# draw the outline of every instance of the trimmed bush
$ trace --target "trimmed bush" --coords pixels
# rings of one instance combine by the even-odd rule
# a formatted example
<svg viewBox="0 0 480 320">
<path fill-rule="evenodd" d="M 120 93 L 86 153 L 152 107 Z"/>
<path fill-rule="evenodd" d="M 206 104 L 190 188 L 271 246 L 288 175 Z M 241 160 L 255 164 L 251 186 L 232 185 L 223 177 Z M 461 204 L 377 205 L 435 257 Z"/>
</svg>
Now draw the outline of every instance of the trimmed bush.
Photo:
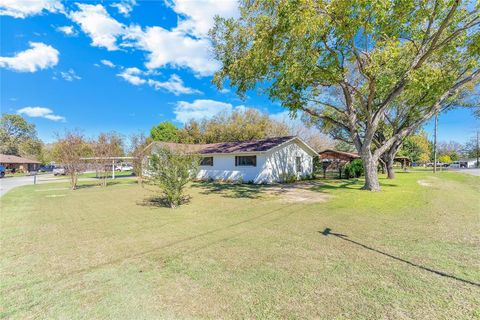
<svg viewBox="0 0 480 320">
<path fill-rule="evenodd" d="M 364 171 L 362 160 L 358 159 L 355 159 L 344 166 L 344 170 L 345 176 L 347 179 L 354 178 L 352 177 L 358 178 L 363 175 Z"/>
</svg>

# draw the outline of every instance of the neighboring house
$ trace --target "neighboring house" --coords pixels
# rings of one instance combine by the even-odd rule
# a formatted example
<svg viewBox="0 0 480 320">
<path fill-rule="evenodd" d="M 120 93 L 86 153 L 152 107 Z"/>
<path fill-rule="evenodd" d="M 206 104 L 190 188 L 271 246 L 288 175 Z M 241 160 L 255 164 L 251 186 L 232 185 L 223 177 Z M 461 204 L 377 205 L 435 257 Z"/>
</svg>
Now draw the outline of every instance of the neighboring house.
<svg viewBox="0 0 480 320">
<path fill-rule="evenodd" d="M 165 147 L 173 150 L 202 155 L 200 169 L 197 175 L 197 179 L 206 180 L 238 181 L 258 183 L 270 183 L 281 182 L 291 175 L 300 178 L 313 174 L 313 159 L 316 155 L 316 151 L 299 138 L 294 136 L 289 136 L 239 142 L 231 142 L 208 144 L 184 144 L 164 142 L 154 142 L 148 147 L 153 154 L 157 148 Z"/>
<path fill-rule="evenodd" d="M 470 159 L 464 159 L 457 161 L 453 162 L 450 166 L 450 167 L 457 168 L 476 168 L 480 167 L 480 162 L 477 166 L 477 160 L 476 158 L 472 158 Z"/>
<path fill-rule="evenodd" d="M 0 165 L 4 165 L 7 171 L 24 172 L 37 171 L 40 166 L 40 162 L 33 160 L 25 158 L 12 155 L 8 155 L 0 154 Z"/>
</svg>

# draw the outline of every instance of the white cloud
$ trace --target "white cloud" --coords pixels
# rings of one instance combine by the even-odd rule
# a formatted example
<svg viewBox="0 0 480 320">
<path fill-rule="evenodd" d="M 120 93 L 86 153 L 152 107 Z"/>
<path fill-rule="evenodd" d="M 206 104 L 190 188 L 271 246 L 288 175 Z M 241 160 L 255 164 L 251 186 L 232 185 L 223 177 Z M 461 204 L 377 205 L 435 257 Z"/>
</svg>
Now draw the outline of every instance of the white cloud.
<svg viewBox="0 0 480 320">
<path fill-rule="evenodd" d="M 176 13 L 183 16 L 184 18 L 179 19 L 177 30 L 180 30 L 187 34 L 193 35 L 197 37 L 208 37 L 208 31 L 213 27 L 214 21 L 214 17 L 218 15 L 225 18 L 234 17 L 238 16 L 239 11 L 238 8 L 238 0 L 224 0 L 220 1 L 216 0 L 203 0 L 199 1 L 183 0 L 173 0 L 171 7 Z"/>
<path fill-rule="evenodd" d="M 51 46 L 38 42 L 29 42 L 30 49 L 17 53 L 14 57 L 0 57 L 0 67 L 11 69 L 20 72 L 35 72 L 35 71 L 53 67 L 59 62 L 59 52 Z"/>
<path fill-rule="evenodd" d="M 137 25 L 125 25 L 112 18 L 102 4 L 77 4 L 79 10 L 70 13 L 69 17 L 75 22 L 79 24 L 82 30 L 91 37 L 93 46 L 104 47 L 110 50 L 116 50 L 120 47 L 141 50 L 147 52 L 147 60 L 145 65 L 150 71 L 155 69 L 168 67 L 177 68 L 189 68 L 198 76 L 210 76 L 219 68 L 219 63 L 213 59 L 211 51 L 210 41 L 207 34 L 209 29 L 213 26 L 214 16 L 219 15 L 225 17 L 238 16 L 238 6 L 237 1 L 233 0 L 216 1 L 212 0 L 195 1 L 183 0 L 176 0 L 169 4 L 175 12 L 179 15 L 177 27 L 169 30 L 159 26 L 154 26 L 143 28 Z M 115 7 L 121 14 L 128 15 L 136 1 L 124 0 L 111 5 Z"/>
<path fill-rule="evenodd" d="M 73 26 L 61 26 L 56 28 L 57 31 L 63 33 L 68 36 L 76 36 L 77 34 Z"/>
<path fill-rule="evenodd" d="M 72 12 L 69 15 L 74 22 L 78 23 L 83 31 L 91 37 L 93 46 L 104 47 L 110 51 L 119 49 L 116 43 L 118 37 L 124 33 L 124 25 L 111 17 L 102 5 L 99 4 L 95 5 L 77 3 L 77 7 L 81 10 Z"/>
<path fill-rule="evenodd" d="M 119 13 L 126 17 L 128 17 L 136 4 L 136 0 L 124 0 L 117 3 L 111 4 L 111 7 L 113 7 L 117 9 Z"/>
<path fill-rule="evenodd" d="M 208 99 L 197 99 L 190 103 L 185 101 L 178 101 L 176 106 L 174 112 L 176 116 L 176 120 L 182 123 L 185 123 L 193 119 L 195 120 L 199 120 L 212 117 L 220 112 L 231 112 L 234 108 L 232 104 Z"/>
<path fill-rule="evenodd" d="M 54 121 L 65 121 L 65 117 L 57 115 L 54 114 L 52 110 L 48 108 L 41 107 L 35 106 L 37 107 L 27 107 L 17 110 L 18 115 L 19 114 L 24 114 L 30 117 L 36 117 L 48 119 Z"/>
<path fill-rule="evenodd" d="M 123 71 L 117 75 L 133 85 L 138 86 L 147 83 L 147 81 L 146 80 L 139 77 L 142 73 L 138 68 L 132 67 L 134 68 L 128 68 Z"/>
<path fill-rule="evenodd" d="M 149 78 L 142 77 L 152 74 L 149 72 L 145 72 L 135 67 L 131 67 L 125 69 L 117 75 L 122 78 L 126 81 L 136 86 L 147 84 L 148 85 L 156 90 L 165 90 L 172 93 L 177 96 L 181 94 L 187 94 L 202 93 L 196 89 L 190 88 L 185 86 L 183 81 L 178 75 L 174 74 L 166 81 L 161 81 Z"/>
<path fill-rule="evenodd" d="M 123 44 L 126 46 L 132 46 L 148 52 L 148 60 L 145 65 L 149 69 L 155 69 L 168 66 L 173 67 L 186 67 L 192 69 L 198 76 L 207 76 L 212 74 L 219 68 L 219 63 L 213 59 L 210 50 L 210 44 L 208 39 L 194 39 L 178 31 L 169 31 L 161 27 L 148 27 L 143 31 L 138 25 L 130 28 L 124 38 L 133 42 Z"/>
<path fill-rule="evenodd" d="M 61 77 L 65 80 L 68 81 L 80 80 L 81 78 L 81 77 L 77 75 L 73 69 L 70 69 L 66 72 L 60 72 Z"/>
<path fill-rule="evenodd" d="M 60 12 L 64 12 L 64 8 L 60 0 L 0 0 L 0 15 L 4 15 L 9 16 L 16 18 L 23 18 L 40 14 L 44 11 L 53 12 L 51 13 Z"/>
<path fill-rule="evenodd" d="M 161 89 L 167 90 L 177 96 L 181 94 L 188 94 L 201 93 L 200 91 L 189 87 L 185 87 L 182 79 L 178 75 L 174 74 L 167 81 L 163 82 L 151 79 L 148 79 L 148 84 L 156 89 L 156 90 Z"/>
<path fill-rule="evenodd" d="M 105 59 L 101 60 L 101 62 L 102 64 L 111 68 L 114 68 L 115 66 L 115 64 L 108 60 Z"/>
</svg>

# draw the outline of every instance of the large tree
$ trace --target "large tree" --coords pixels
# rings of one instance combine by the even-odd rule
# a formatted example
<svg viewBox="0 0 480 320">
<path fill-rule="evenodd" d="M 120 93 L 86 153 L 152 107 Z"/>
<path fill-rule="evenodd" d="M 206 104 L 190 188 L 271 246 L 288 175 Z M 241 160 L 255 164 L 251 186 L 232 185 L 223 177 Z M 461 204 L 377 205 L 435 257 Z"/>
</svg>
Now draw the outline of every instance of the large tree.
<svg viewBox="0 0 480 320">
<path fill-rule="evenodd" d="M 417 134 L 412 135 L 406 138 L 403 142 L 400 152 L 400 154 L 404 156 L 408 156 L 412 162 L 418 163 L 422 163 L 424 164 L 430 161 L 430 155 L 432 150 L 430 141 L 428 139 L 426 132 L 422 131 Z"/>
<path fill-rule="evenodd" d="M 215 55 L 222 65 L 213 80 L 220 88 L 227 79 L 241 96 L 261 83 L 270 97 L 279 101 L 293 112 L 301 111 L 335 130 L 343 131 L 353 142 L 363 161 L 366 179 L 364 189 L 375 191 L 380 189 L 377 173 L 377 167 L 380 156 L 451 102 L 463 91 L 473 88 L 479 77 L 480 36 L 479 27 L 480 21 L 479 4 L 471 1 L 449 0 L 393 0 L 373 1 L 351 0 L 258 0 L 241 2 L 241 13 L 238 19 L 225 19 L 217 17 L 215 25 L 211 32 Z M 407 106 L 406 112 L 398 115 L 399 127 L 377 147 L 373 141 L 387 114 L 399 105 Z M 403 121 L 414 116 L 414 121 Z"/>
<path fill-rule="evenodd" d="M 42 142 L 38 139 L 36 129 L 34 124 L 28 123 L 21 115 L 3 113 L 0 119 L 0 153 L 4 154 L 31 157 L 41 160 L 42 150 Z"/>
<path fill-rule="evenodd" d="M 151 137 L 154 141 L 158 141 L 177 142 L 178 140 L 178 129 L 173 123 L 166 121 L 164 121 L 155 126 L 151 129 Z"/>
<path fill-rule="evenodd" d="M 248 108 L 227 112 L 222 112 L 209 119 L 205 119 L 201 121 L 192 120 L 185 125 L 184 129 L 179 130 L 178 135 L 178 141 L 185 143 L 211 143 L 260 139 L 278 136 L 284 136 L 289 134 L 289 127 L 284 123 L 270 118 L 269 115 L 252 108 Z"/>
</svg>

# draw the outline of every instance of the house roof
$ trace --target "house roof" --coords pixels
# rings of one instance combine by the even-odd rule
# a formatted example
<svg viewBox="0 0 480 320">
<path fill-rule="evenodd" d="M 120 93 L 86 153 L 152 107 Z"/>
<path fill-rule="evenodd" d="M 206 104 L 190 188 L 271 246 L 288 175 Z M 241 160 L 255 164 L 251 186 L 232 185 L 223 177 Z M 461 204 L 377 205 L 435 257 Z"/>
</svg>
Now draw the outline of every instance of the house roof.
<svg viewBox="0 0 480 320">
<path fill-rule="evenodd" d="M 352 160 L 361 158 L 359 154 L 357 153 L 349 152 L 345 152 L 332 149 L 326 149 L 324 150 L 319 152 L 320 158 L 323 159 L 330 159 L 332 158 L 345 161 L 350 161 Z M 402 161 L 404 160 L 410 162 L 410 158 L 406 156 L 396 156 L 393 161 Z"/>
<path fill-rule="evenodd" d="M 0 163 L 6 163 L 25 164 L 40 164 L 40 162 L 38 161 L 25 158 L 12 155 L 8 155 L 0 154 Z"/>
<path fill-rule="evenodd" d="M 334 158 L 338 158 L 341 160 L 348 160 L 348 161 L 359 158 L 361 157 L 356 153 L 340 151 L 332 149 L 326 149 L 324 150 L 319 152 L 320 157 L 323 159 Z"/>
<path fill-rule="evenodd" d="M 297 139 L 313 153 L 316 152 L 304 142 L 295 136 L 285 136 L 283 137 L 278 137 L 255 140 L 235 142 L 227 142 L 207 144 L 184 144 L 168 142 L 153 142 L 154 145 L 160 147 L 166 147 L 172 150 L 190 153 L 198 153 L 203 155 L 214 154 L 227 154 L 248 153 L 265 152 L 270 150 L 275 147 L 279 146 L 292 140 Z"/>
</svg>

